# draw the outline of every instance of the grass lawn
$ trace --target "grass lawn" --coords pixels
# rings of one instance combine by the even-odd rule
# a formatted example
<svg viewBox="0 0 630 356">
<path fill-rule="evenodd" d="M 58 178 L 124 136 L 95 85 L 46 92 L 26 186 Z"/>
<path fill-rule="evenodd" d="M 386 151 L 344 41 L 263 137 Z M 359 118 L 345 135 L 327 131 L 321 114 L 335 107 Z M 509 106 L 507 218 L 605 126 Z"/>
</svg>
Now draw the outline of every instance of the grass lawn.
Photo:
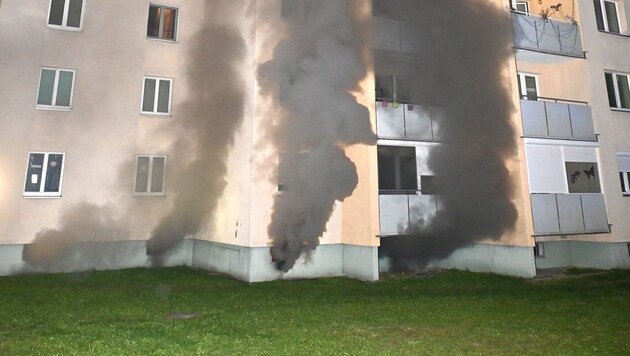
<svg viewBox="0 0 630 356">
<path fill-rule="evenodd" d="M 630 271 L 615 271 L 593 275 L 573 274 L 571 278 L 551 280 L 525 280 L 494 275 L 451 271 L 428 278 L 393 276 L 374 284 L 340 278 L 248 284 L 224 277 L 184 268 L 168 269 L 138 269 L 108 272 L 0 277 L 0 355 L 45 354 L 276 354 L 524 354 L 630 354 Z"/>
</svg>

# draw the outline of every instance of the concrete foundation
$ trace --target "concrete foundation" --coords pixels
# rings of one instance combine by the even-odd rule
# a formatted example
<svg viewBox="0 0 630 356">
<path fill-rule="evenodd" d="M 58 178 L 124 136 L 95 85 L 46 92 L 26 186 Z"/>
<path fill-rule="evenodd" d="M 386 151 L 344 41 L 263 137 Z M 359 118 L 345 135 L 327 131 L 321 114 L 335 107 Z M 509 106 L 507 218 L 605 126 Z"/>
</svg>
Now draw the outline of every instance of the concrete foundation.
<svg viewBox="0 0 630 356">
<path fill-rule="evenodd" d="M 576 241 L 564 240 L 566 241 L 550 241 L 538 242 L 543 245 L 544 256 L 536 256 L 536 268 L 541 269 L 572 266 L 573 267 L 607 269 L 620 268 L 625 269 L 630 268 L 630 252 L 628 242 L 611 243 L 603 242 L 598 242 Z"/>
</svg>

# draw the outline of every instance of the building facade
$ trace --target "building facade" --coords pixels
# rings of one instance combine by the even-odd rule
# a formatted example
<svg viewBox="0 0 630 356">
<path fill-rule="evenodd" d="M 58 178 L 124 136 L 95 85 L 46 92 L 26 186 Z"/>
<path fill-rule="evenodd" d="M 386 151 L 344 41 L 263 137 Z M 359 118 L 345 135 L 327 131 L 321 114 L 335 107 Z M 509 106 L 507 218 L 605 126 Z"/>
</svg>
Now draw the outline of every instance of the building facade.
<svg viewBox="0 0 630 356">
<path fill-rule="evenodd" d="M 629 1 L 575 1 L 558 6 L 550 1 L 470 1 L 460 8 L 434 1 L 419 2 L 406 11 L 404 2 L 360 1 L 347 6 L 342 2 L 184 0 L 108 2 L 85 0 L 0 1 L 0 125 L 0 274 L 155 266 L 187 265 L 225 273 L 246 281 L 341 276 L 377 281 L 379 272 L 435 266 L 534 277 L 537 269 L 566 266 L 628 269 L 630 256 L 630 125 L 629 64 L 624 55 L 630 52 Z M 299 256 L 286 272 L 278 261 L 280 252 Z"/>
</svg>

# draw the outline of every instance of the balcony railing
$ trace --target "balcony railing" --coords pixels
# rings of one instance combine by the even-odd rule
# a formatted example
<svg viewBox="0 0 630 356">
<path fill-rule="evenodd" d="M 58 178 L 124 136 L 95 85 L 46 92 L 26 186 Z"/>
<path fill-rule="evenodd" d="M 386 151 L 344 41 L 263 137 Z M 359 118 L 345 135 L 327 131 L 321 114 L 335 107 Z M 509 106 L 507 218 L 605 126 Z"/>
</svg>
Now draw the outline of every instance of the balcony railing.
<svg viewBox="0 0 630 356">
<path fill-rule="evenodd" d="M 579 26 L 575 23 L 548 18 L 544 19 L 533 14 L 528 14 L 516 12 L 512 12 L 512 22 L 514 37 L 514 44 L 516 48 L 533 50 L 543 52 L 563 55 L 581 58 L 585 58 L 583 50 Z"/>
<path fill-rule="evenodd" d="M 382 192 L 379 196 L 380 222 L 380 235 L 398 235 L 421 231 L 423 226 L 427 226 L 430 221 L 435 215 L 439 207 L 439 201 L 437 195 L 420 195 L 419 192 L 403 192 L 409 194 L 387 194 L 387 192 Z"/>
<path fill-rule="evenodd" d="M 439 121 L 442 115 L 442 110 L 438 107 L 422 107 L 418 105 L 397 103 L 390 101 L 378 99 L 376 108 L 377 122 L 377 134 L 379 138 L 402 139 L 424 141 L 434 141 L 438 140 L 439 128 Z"/>
<path fill-rule="evenodd" d="M 599 233 L 607 233 L 611 231 L 607 220 L 605 203 L 603 194 L 595 193 L 569 194 L 541 194 L 537 193 L 531 195 L 534 230 L 534 234 L 539 235 L 576 234 Z"/>
<path fill-rule="evenodd" d="M 596 137 L 595 133 L 591 108 L 586 103 L 580 102 L 538 97 L 539 101 L 522 99 L 521 104 L 523 128 L 525 137 L 536 137 L 592 141 L 596 141 Z"/>
</svg>

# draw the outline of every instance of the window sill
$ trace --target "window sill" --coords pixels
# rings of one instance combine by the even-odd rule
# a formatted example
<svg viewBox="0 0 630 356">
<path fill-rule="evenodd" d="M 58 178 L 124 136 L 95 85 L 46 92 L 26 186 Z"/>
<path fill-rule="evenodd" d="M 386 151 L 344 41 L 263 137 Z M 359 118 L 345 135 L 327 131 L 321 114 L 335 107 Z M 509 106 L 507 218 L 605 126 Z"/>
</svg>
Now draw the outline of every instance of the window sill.
<svg viewBox="0 0 630 356">
<path fill-rule="evenodd" d="M 167 118 L 171 118 L 173 115 L 170 113 L 161 113 L 145 112 L 141 112 L 140 114 L 141 116 L 150 117 L 156 117 Z"/>
<path fill-rule="evenodd" d="M 630 109 L 623 108 L 619 108 L 611 107 L 611 111 L 620 112 L 630 113 Z"/>
<path fill-rule="evenodd" d="M 31 199 L 49 199 L 60 198 L 62 197 L 61 194 L 49 195 L 43 195 L 40 193 L 33 193 L 32 195 L 27 193 L 23 193 L 22 198 Z"/>
<path fill-rule="evenodd" d="M 56 25 L 47 24 L 46 27 L 47 27 L 54 30 L 59 30 L 71 32 L 83 32 L 83 28 L 82 27 L 78 28 L 66 26 L 62 26 Z"/>
<path fill-rule="evenodd" d="M 167 197 L 165 193 L 134 193 L 132 196 L 135 198 L 165 198 Z"/>
<path fill-rule="evenodd" d="M 53 106 L 41 105 L 37 105 L 36 108 L 38 110 L 57 111 L 65 111 L 69 112 L 72 111 L 72 107 Z"/>
<path fill-rule="evenodd" d="M 155 37 L 148 37 L 147 35 L 146 39 L 148 40 L 160 42 L 170 43 L 174 44 L 179 43 L 178 39 L 167 39 Z"/>
<path fill-rule="evenodd" d="M 597 30 L 601 33 L 608 34 L 616 36 L 624 37 L 626 38 L 630 38 L 630 34 L 619 33 L 613 32 L 602 30 Z"/>
</svg>

